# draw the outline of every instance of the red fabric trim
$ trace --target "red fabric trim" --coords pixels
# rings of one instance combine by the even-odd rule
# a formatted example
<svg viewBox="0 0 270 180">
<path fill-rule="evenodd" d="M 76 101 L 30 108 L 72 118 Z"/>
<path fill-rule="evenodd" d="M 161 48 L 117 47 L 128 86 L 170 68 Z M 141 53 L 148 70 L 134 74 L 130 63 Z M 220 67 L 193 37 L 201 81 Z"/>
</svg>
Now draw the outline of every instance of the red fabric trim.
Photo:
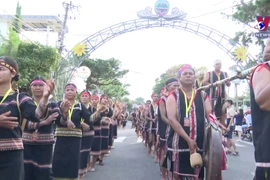
<svg viewBox="0 0 270 180">
<path fill-rule="evenodd" d="M 265 67 L 269 72 L 270 70 L 270 68 L 267 62 L 257 65 L 257 68 L 256 66 L 252 73 L 250 79 L 250 86 L 253 87 L 253 85 L 252 81 L 254 73 L 257 72 L 261 71 L 263 67 L 264 68 Z"/>
<path fill-rule="evenodd" d="M 168 97 L 172 95 L 174 96 L 175 100 L 177 99 L 176 94 L 175 95 L 176 90 L 172 90 L 174 91 L 169 92 Z"/>
<path fill-rule="evenodd" d="M 195 101 L 191 102 L 192 104 L 192 109 L 193 109 L 191 114 L 192 126 L 191 135 L 191 139 L 193 139 L 194 141 L 195 137 L 195 123 L 194 112 L 195 114 L 194 109 L 194 103 L 193 102 Z M 194 101 L 195 99 L 196 95 L 195 97 L 194 95 Z M 197 90 L 196 93 L 197 95 Z"/>
</svg>

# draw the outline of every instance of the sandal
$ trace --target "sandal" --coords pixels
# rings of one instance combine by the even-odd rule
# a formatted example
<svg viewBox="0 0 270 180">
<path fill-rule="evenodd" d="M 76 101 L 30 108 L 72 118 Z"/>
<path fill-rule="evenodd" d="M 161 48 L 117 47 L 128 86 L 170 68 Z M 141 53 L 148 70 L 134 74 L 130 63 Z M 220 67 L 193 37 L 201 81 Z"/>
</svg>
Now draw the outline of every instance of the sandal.
<svg viewBox="0 0 270 180">
<path fill-rule="evenodd" d="M 89 171 L 91 172 L 95 172 L 95 169 L 94 168 L 90 168 Z"/>
<path fill-rule="evenodd" d="M 103 162 L 103 160 L 99 160 L 99 165 L 101 166 L 105 165 Z"/>
</svg>

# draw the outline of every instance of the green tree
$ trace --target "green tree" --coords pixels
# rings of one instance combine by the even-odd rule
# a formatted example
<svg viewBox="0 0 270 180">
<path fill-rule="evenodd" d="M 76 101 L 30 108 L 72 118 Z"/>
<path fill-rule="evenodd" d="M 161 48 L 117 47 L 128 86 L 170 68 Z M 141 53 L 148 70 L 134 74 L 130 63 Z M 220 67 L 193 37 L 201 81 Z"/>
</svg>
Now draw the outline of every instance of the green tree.
<svg viewBox="0 0 270 180">
<path fill-rule="evenodd" d="M 119 100 L 123 97 L 127 95 L 129 95 L 129 91 L 126 89 L 131 85 L 127 84 L 123 84 L 121 83 L 119 84 L 110 84 L 105 86 L 101 86 L 101 88 L 100 88 L 104 94 L 108 95 L 108 96 L 117 100 Z"/>
<path fill-rule="evenodd" d="M 87 79 L 86 84 L 86 89 L 91 90 L 96 89 L 97 87 L 105 93 L 109 95 L 110 97 L 119 99 L 120 98 L 126 95 L 130 95 L 127 89 L 129 86 L 129 84 L 124 84 L 119 80 L 130 71 L 126 70 L 122 70 L 121 67 L 121 62 L 116 59 L 112 58 L 110 59 L 105 59 L 107 60 L 99 59 L 93 59 L 95 60 L 89 59 L 85 60 L 81 65 L 83 66 L 87 66 L 91 71 L 91 76 Z"/>
<path fill-rule="evenodd" d="M 238 0 L 234 2 L 241 5 L 239 5 L 235 6 L 234 11 L 234 13 L 229 15 L 228 14 L 224 14 L 226 17 L 231 19 L 237 23 L 240 24 L 244 24 L 249 27 L 249 28 L 254 29 L 254 25 L 258 24 L 257 20 L 257 16 L 269 16 L 270 12 L 270 1 L 268 0 L 261 0 L 249 1 L 246 3 L 242 0 Z M 235 36 L 232 43 L 241 43 L 243 46 L 248 47 L 252 44 L 258 45 L 256 46 L 261 49 L 261 53 L 259 53 L 255 58 L 261 60 L 262 58 L 263 50 L 265 46 L 262 38 L 254 38 L 254 32 L 249 31 L 245 30 L 246 31 L 240 31 L 235 33 Z M 247 66 L 251 66 L 254 65 L 254 61 L 253 63 L 248 63 Z M 270 31 L 269 27 L 267 31 Z"/>
<path fill-rule="evenodd" d="M 155 84 L 152 90 L 153 90 L 153 93 L 157 93 L 159 94 L 161 87 L 162 89 L 165 85 L 166 80 L 170 78 L 177 78 L 177 73 L 178 69 L 183 65 L 181 64 L 177 65 L 175 65 L 170 68 L 164 73 L 160 75 L 160 77 L 155 80 Z M 207 67 L 203 66 L 199 67 L 193 67 L 195 71 L 196 74 L 202 73 L 206 73 L 207 71 Z"/>
<path fill-rule="evenodd" d="M 21 24 L 22 20 L 21 11 L 22 8 L 20 4 L 19 3 L 18 1 L 16 9 L 16 14 L 14 18 L 13 17 L 12 25 L 12 29 L 17 33 L 21 33 L 22 27 L 22 22 Z"/>
<path fill-rule="evenodd" d="M 18 50 L 18 48 L 21 42 L 18 34 L 17 34 L 10 26 L 8 35 L 7 39 L 6 39 L 2 37 L 3 43 L 0 48 L 0 55 L 3 56 L 8 56 L 14 58 L 15 58 Z"/>
<path fill-rule="evenodd" d="M 139 97 L 135 99 L 135 104 L 144 104 L 145 103 L 145 99 L 141 97 Z"/>
<path fill-rule="evenodd" d="M 128 97 L 125 97 L 121 99 L 121 103 L 122 102 L 126 103 L 128 107 L 127 108 L 127 109 L 130 113 L 132 110 L 133 104 L 135 104 L 134 100 L 129 99 Z"/>
<path fill-rule="evenodd" d="M 16 59 L 18 63 L 18 65 L 20 69 L 21 78 L 19 82 L 19 87 L 21 88 L 25 88 L 29 86 L 29 81 L 33 78 L 38 75 L 42 76 L 45 78 L 49 78 L 51 71 L 55 70 L 56 66 L 56 65 L 61 58 L 61 57 L 58 52 L 57 49 L 49 46 L 41 45 L 41 44 L 37 42 L 33 43 L 27 42 L 22 42 L 19 46 L 18 51 L 16 55 Z"/>
</svg>

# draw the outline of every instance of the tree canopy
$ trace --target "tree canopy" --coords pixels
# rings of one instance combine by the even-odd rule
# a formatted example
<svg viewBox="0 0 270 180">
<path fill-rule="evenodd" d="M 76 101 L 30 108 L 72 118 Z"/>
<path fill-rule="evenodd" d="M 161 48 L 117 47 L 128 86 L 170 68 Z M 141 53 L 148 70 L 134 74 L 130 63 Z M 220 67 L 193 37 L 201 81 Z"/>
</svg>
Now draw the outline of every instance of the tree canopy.
<svg viewBox="0 0 270 180">
<path fill-rule="evenodd" d="M 48 78 L 51 71 L 55 68 L 56 64 L 60 59 L 61 57 L 57 51 L 57 49 L 49 46 L 42 45 L 37 42 L 25 42 L 20 40 L 18 34 L 11 28 L 9 28 L 8 38 L 4 40 L 4 42 L 0 48 L 0 56 L 9 56 L 13 58 L 17 61 L 19 67 L 19 71 L 21 78 L 18 83 L 20 90 L 25 91 L 28 89 L 29 83 L 31 79 L 38 75 L 45 77 L 43 78 Z"/>
<path fill-rule="evenodd" d="M 122 70 L 121 67 L 121 62 L 116 59 L 112 58 L 110 59 L 87 59 L 80 65 L 83 66 L 87 66 L 91 71 L 91 76 L 87 78 L 86 85 L 86 89 L 91 90 L 89 91 L 94 90 L 98 87 L 102 92 L 113 98 L 117 99 L 121 98 L 126 95 L 130 95 L 127 89 L 129 86 L 129 84 L 124 84 L 121 82 L 121 78 L 122 78 L 130 71 L 128 70 Z"/>
<path fill-rule="evenodd" d="M 135 102 L 135 104 L 144 104 L 145 103 L 145 99 L 141 97 L 139 97 L 134 100 Z"/>
<path fill-rule="evenodd" d="M 245 3 L 244 0 L 239 0 L 235 1 L 235 3 L 239 4 L 234 7 L 234 13 L 230 14 L 231 15 L 225 14 L 224 14 L 227 18 L 231 19 L 239 24 L 242 24 L 247 26 L 250 28 L 244 28 L 247 30 L 243 31 L 240 31 L 235 33 L 235 38 L 234 36 L 233 40 L 238 43 L 239 41 L 243 46 L 248 47 L 252 44 L 256 45 L 260 48 L 261 52 L 256 57 L 256 59 L 262 59 L 262 54 L 264 47 L 265 46 L 262 38 L 260 38 L 254 37 L 254 26 L 258 24 L 257 20 L 257 16 L 269 16 L 270 14 L 270 1 L 268 0 L 259 0 L 249 1 Z M 252 66 L 255 64 L 253 63 L 246 65 L 248 66 Z M 270 31 L 269 27 L 267 31 Z"/>
<path fill-rule="evenodd" d="M 162 89 L 165 85 L 166 80 L 170 78 L 177 78 L 177 74 L 176 74 L 178 70 L 181 66 L 183 64 L 178 64 L 180 65 L 175 65 L 169 68 L 166 72 L 161 74 L 160 77 L 155 80 L 155 84 L 153 88 L 153 93 L 157 93 L 159 94 L 161 87 Z M 200 66 L 202 67 L 193 67 L 195 70 L 196 75 L 200 73 L 205 73 L 207 72 L 207 68 L 204 66 Z"/>
</svg>

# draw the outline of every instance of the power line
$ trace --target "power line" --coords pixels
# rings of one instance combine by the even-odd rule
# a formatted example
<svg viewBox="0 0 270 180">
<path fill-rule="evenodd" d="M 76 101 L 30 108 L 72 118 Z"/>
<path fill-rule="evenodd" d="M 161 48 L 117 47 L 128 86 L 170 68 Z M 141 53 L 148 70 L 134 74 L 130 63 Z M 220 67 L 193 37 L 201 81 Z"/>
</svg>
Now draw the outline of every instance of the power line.
<svg viewBox="0 0 270 180">
<path fill-rule="evenodd" d="M 28 24 L 23 20 L 13 15 L 12 15 L 6 11 L 2 9 L 0 9 L 2 11 L 6 13 L 8 17 L 9 16 L 13 18 L 14 18 L 20 22 L 21 22 L 21 24 L 31 29 L 32 30 L 40 31 L 36 29 L 35 28 Z M 7 17 L 6 19 L 8 19 Z"/>
<path fill-rule="evenodd" d="M 62 3 L 63 7 L 64 7 L 65 11 L 64 19 L 61 33 L 59 41 L 59 45 L 58 50 L 59 48 L 59 52 L 61 55 L 64 48 L 64 40 L 67 28 L 66 23 L 67 25 L 67 20 L 72 18 L 70 17 L 68 17 L 70 11 L 74 10 L 75 8 L 78 12 L 79 6 L 75 6 L 74 3 L 73 5 L 71 0 L 69 3 L 65 2 Z"/>
<path fill-rule="evenodd" d="M 241 4 L 237 4 L 232 6 L 231 6 L 218 10 L 206 13 L 200 15 L 194 16 L 190 18 L 187 18 L 187 20 L 198 18 L 202 17 L 203 16 L 209 15 L 214 13 L 221 12 L 228 9 L 239 6 L 243 5 Z M 247 2 L 246 3 L 252 2 L 252 0 Z"/>
</svg>

